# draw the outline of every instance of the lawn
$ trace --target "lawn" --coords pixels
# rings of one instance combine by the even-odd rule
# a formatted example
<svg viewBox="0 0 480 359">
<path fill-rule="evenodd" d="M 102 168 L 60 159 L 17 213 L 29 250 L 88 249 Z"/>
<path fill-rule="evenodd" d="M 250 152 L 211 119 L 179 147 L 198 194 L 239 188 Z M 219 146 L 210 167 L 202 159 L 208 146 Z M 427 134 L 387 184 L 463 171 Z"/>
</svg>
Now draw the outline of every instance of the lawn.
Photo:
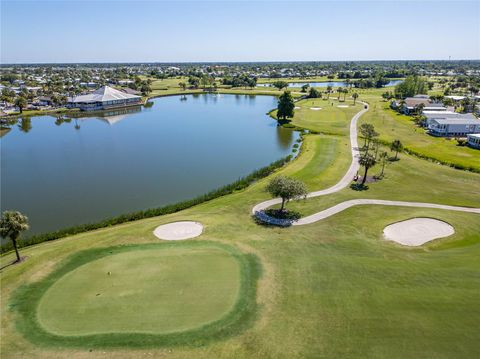
<svg viewBox="0 0 480 359">
<path fill-rule="evenodd" d="M 297 126 L 326 134 L 340 135 L 347 136 L 349 132 L 350 120 L 363 106 L 360 102 L 353 105 L 353 101 L 349 100 L 340 102 L 332 96 L 329 100 L 325 99 L 310 99 L 299 101 L 295 105 L 300 108 L 295 109 L 295 114 L 292 122 Z M 348 106 L 346 107 L 337 107 L 339 106 Z"/>
<path fill-rule="evenodd" d="M 106 357 L 126 358 L 140 356 L 179 358 L 309 358 L 315 357 L 388 358 L 471 358 L 480 356 L 478 289 L 480 285 L 480 222 L 477 215 L 430 209 L 374 206 L 361 206 L 349 209 L 325 220 L 301 227 L 281 228 L 256 225 L 249 214 L 253 205 L 270 197 L 264 190 L 268 178 L 259 181 L 246 189 L 171 215 L 132 222 L 26 248 L 21 253 L 29 258 L 21 264 L 4 268 L 1 274 L 2 301 L 1 306 L 2 358 L 41 358 Z M 87 249 L 95 250 L 114 246 L 159 243 L 152 232 L 158 225 L 179 220 L 192 220 L 200 222 L 205 226 L 204 234 L 191 242 L 212 242 L 233 247 L 237 251 L 255 256 L 261 264 L 261 274 L 256 291 L 256 303 L 252 321 L 245 321 L 225 336 L 205 342 L 199 347 L 188 345 L 165 347 L 148 345 L 141 349 L 110 348 L 72 347 L 58 341 L 54 347 L 34 344 L 36 330 L 25 333 L 14 294 L 24 284 L 35 286 L 51 276 L 69 257 Z M 480 201 L 480 175 L 453 169 L 401 153 L 400 160 L 387 167 L 385 180 L 370 185 L 369 191 L 358 192 L 348 189 L 336 194 L 287 204 L 305 213 L 314 212 L 344 200 L 358 197 L 426 201 L 449 204 L 477 206 Z M 287 166 L 276 172 L 304 180 L 311 191 L 331 186 L 341 178 L 351 160 L 348 137 L 344 135 L 306 135 L 300 156 Z M 382 230 L 388 224 L 417 216 L 435 217 L 446 221 L 455 227 L 456 233 L 450 237 L 434 241 L 417 248 L 407 248 L 383 239 Z M 317 113 L 308 119 L 298 117 L 292 122 L 310 120 L 309 126 L 323 126 L 321 111 L 311 111 Z M 1 257 L 2 264 L 8 263 L 14 257 L 11 253 Z M 361 92 L 359 100 L 369 95 Z M 172 249 L 182 243 L 171 243 Z"/>
<path fill-rule="evenodd" d="M 370 110 L 361 118 L 361 122 L 367 122 L 372 123 L 380 134 L 380 139 L 386 141 L 391 142 L 396 139 L 400 139 L 406 148 L 411 151 L 420 155 L 446 164 L 453 165 L 463 168 L 470 168 L 476 172 L 480 172 L 480 151 L 464 146 L 457 146 L 457 140 L 434 137 L 426 134 L 424 129 L 417 127 L 412 120 L 412 117 L 399 114 L 389 108 L 389 103 L 382 100 L 379 96 L 365 94 L 362 98 L 371 104 Z"/>
<path fill-rule="evenodd" d="M 257 267 L 255 258 L 247 256 L 230 246 L 209 242 L 190 241 L 174 244 L 166 242 L 151 244 L 106 247 L 81 251 L 68 258 L 54 271 L 40 281 L 21 287 L 14 295 L 13 304 L 21 315 L 18 326 L 27 338 L 41 345 L 93 347 L 100 346 L 132 346 L 196 345 L 233 333 L 250 319 L 254 308 Z"/>
</svg>

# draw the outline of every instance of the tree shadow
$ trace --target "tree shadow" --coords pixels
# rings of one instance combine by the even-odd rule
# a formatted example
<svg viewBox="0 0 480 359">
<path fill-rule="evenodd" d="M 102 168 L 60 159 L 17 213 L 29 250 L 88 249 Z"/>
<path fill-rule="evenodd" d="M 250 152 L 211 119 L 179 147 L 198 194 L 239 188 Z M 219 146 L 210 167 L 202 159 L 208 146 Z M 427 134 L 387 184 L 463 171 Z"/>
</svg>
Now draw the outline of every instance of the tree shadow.
<svg viewBox="0 0 480 359">
<path fill-rule="evenodd" d="M 4 265 L 0 267 L 0 272 L 4 269 L 14 265 L 19 264 L 25 261 L 28 257 L 26 256 L 22 257 L 21 257 L 19 261 L 16 259 L 7 264 Z"/>
<path fill-rule="evenodd" d="M 352 183 L 350 186 L 351 189 L 357 191 L 365 191 L 369 189 L 369 186 L 364 184 L 363 185 L 360 183 Z"/>
</svg>

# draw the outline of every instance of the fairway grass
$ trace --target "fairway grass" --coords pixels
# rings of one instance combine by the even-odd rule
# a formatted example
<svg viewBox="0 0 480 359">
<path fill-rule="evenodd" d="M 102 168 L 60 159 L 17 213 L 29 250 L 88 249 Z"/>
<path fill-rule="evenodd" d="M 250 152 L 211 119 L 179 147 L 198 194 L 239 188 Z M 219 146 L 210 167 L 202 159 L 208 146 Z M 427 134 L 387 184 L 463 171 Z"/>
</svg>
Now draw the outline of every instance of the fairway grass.
<svg viewBox="0 0 480 359">
<path fill-rule="evenodd" d="M 201 343 L 226 335 L 242 327 L 254 313 L 257 270 L 254 257 L 243 254 L 231 246 L 207 242 L 194 242 L 186 244 L 153 244 L 118 246 L 81 251 L 73 255 L 44 279 L 21 288 L 16 294 L 12 305 L 21 313 L 19 327 L 27 337 L 39 344 L 92 347 L 99 345 L 106 347 L 164 345 Z"/>
<path fill-rule="evenodd" d="M 226 358 L 480 358 L 480 308 L 478 304 L 480 281 L 480 215 L 434 209 L 376 206 L 359 206 L 350 208 L 327 219 L 303 226 L 284 228 L 257 225 L 250 215 L 253 205 L 270 198 L 264 189 L 271 176 L 255 183 L 246 189 L 173 214 L 131 222 L 21 249 L 27 261 L 2 269 L 1 342 L 2 358 L 129 358 L 136 357 L 205 359 Z M 251 276 L 242 277 L 242 283 L 257 283 L 244 278 L 256 278 L 259 268 L 254 258 L 261 262 L 262 275 L 257 286 L 250 286 L 246 296 L 240 294 L 236 307 L 244 310 L 232 311 L 210 327 L 175 334 L 121 333 L 71 337 L 50 335 L 38 324 L 36 307 L 43 294 L 37 292 L 57 271 L 57 265 L 88 251 L 127 245 L 195 246 L 204 243 L 243 253 L 239 258 L 248 260 Z M 480 175 L 443 166 L 401 153 L 400 160 L 387 165 L 385 179 L 370 184 L 368 191 L 357 191 L 347 188 L 336 194 L 288 203 L 287 208 L 296 209 L 304 215 L 314 213 L 343 201 L 358 198 L 422 201 L 443 204 L 478 207 L 480 199 Z M 304 181 L 310 191 L 327 188 L 338 182 L 350 165 L 351 153 L 348 136 L 342 134 L 350 118 L 339 113 L 350 109 L 331 106 L 338 114 L 339 124 L 323 123 L 325 111 L 310 111 L 311 118 L 295 117 L 291 124 L 313 127 L 324 133 L 338 125 L 337 135 L 305 135 L 299 157 L 274 174 L 290 176 Z M 437 218 L 455 227 L 454 235 L 426 243 L 420 247 L 406 247 L 384 239 L 383 230 L 387 225 L 416 217 Z M 159 243 L 153 232 L 159 225 L 184 220 L 196 221 L 206 225 L 201 240 Z M 3 265 L 12 260 L 15 254 L 9 253 L 0 258 Z M 383 137 L 387 134 L 381 120 L 376 127 Z M 370 92 L 359 90 L 361 100 L 365 100 Z M 380 173 L 377 165 L 371 171 L 372 175 Z"/>
</svg>

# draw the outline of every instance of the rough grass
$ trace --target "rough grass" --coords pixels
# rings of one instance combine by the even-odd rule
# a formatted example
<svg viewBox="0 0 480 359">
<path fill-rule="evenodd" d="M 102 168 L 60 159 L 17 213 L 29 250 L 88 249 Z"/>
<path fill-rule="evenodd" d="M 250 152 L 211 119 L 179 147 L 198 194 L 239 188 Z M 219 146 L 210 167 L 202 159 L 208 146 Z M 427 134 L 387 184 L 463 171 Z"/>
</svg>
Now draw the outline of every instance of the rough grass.
<svg viewBox="0 0 480 359">
<path fill-rule="evenodd" d="M 457 146 L 457 140 L 430 136 L 426 134 L 425 130 L 416 126 L 410 116 L 399 114 L 389 108 L 389 103 L 382 100 L 376 95 L 365 95 L 365 99 L 371 104 L 370 109 L 361 119 L 361 123 L 366 122 L 372 123 L 380 134 L 380 139 L 390 143 L 400 138 L 406 149 L 410 150 L 419 155 L 448 164 L 467 169 L 471 168 L 477 172 L 480 172 L 480 151 L 466 146 Z"/>
<path fill-rule="evenodd" d="M 10 266 L 2 271 L 1 342 L 2 358 L 85 358 L 112 356 L 126 358 L 143 356 L 177 358 L 345 358 L 472 358 L 480 356 L 478 289 L 480 285 L 480 222 L 477 215 L 429 209 L 373 206 L 354 207 L 323 221 L 301 227 L 283 228 L 257 226 L 249 214 L 253 205 L 269 197 L 264 191 L 268 178 L 255 183 L 245 190 L 175 214 L 129 223 L 27 248 L 22 253 L 30 258 L 18 266 Z M 156 240 L 152 233 L 155 226 L 177 220 L 195 220 L 205 224 L 205 231 L 198 240 L 231 243 L 246 253 L 254 253 L 261 261 L 264 271 L 257 288 L 258 318 L 246 330 L 220 340 L 207 341 L 201 348 L 178 344 L 175 348 L 124 349 L 87 352 L 83 349 L 59 347 L 44 347 L 33 344 L 15 328 L 16 316 L 7 308 L 13 292 L 22 284 L 37 281 L 51 273 L 56 263 L 81 250 L 123 244 L 148 243 Z M 438 203 L 476 205 L 480 194 L 480 175 L 452 169 L 402 154 L 401 160 L 388 167 L 386 179 L 371 185 L 361 196 L 406 200 L 428 200 Z M 299 158 L 277 172 L 304 180 L 311 190 L 328 187 L 339 180 L 351 161 L 347 136 L 308 135 Z M 419 248 L 407 248 L 383 239 L 382 232 L 385 225 L 416 216 L 434 217 L 446 221 L 456 227 L 454 236 L 433 241 Z M 345 190 L 338 194 L 297 203 L 302 212 L 320 210 L 332 203 L 358 196 L 357 191 Z M 13 254 L 0 257 L 3 263 L 11 261 Z M 361 100 L 368 91 L 359 91 Z"/>
<path fill-rule="evenodd" d="M 19 314 L 17 327 L 27 338 L 40 345 L 52 346 L 107 347 L 140 347 L 172 345 L 197 345 L 235 333 L 249 323 L 255 314 L 255 291 L 258 269 L 255 258 L 242 253 L 230 246 L 214 243 L 193 241 L 186 243 L 166 243 L 120 246 L 92 249 L 76 253 L 45 278 L 21 287 L 14 296 L 10 306 Z"/>
</svg>

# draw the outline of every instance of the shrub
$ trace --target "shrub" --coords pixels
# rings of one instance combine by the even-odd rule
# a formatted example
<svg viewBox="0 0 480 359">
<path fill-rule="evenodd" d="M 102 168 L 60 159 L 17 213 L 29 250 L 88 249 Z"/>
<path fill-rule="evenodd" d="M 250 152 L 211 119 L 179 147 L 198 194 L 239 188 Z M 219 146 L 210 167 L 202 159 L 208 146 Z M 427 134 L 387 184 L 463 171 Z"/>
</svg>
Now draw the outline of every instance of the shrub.
<svg viewBox="0 0 480 359">
<path fill-rule="evenodd" d="M 159 216 L 174 213 L 234 192 L 244 189 L 256 181 L 270 175 L 276 170 L 291 161 L 293 156 L 289 155 L 274 162 L 267 166 L 254 171 L 250 174 L 222 187 L 192 199 L 184 201 L 158 208 L 149 209 L 122 215 L 104 220 L 96 223 L 84 224 L 62 229 L 56 231 L 32 236 L 19 241 L 19 247 L 24 247 L 73 235 L 89 231 L 108 227 L 119 224 L 147 218 Z M 1 254 L 12 250 L 12 244 L 8 243 L 1 246 Z"/>
</svg>

